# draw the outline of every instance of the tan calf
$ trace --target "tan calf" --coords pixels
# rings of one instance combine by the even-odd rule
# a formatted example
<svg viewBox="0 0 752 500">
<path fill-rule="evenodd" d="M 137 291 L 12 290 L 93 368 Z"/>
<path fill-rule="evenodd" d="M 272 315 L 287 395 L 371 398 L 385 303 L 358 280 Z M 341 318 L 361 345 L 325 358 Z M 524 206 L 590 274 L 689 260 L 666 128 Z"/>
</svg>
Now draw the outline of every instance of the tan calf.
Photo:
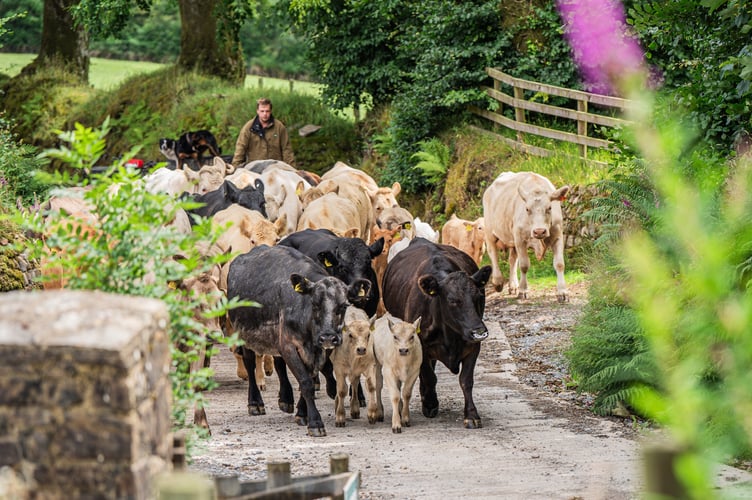
<svg viewBox="0 0 752 500">
<path fill-rule="evenodd" d="M 484 221 L 483 217 L 471 221 L 459 218 L 453 213 L 450 220 L 446 222 L 442 228 L 441 235 L 441 242 L 452 246 L 468 254 L 478 266 L 480 265 L 485 249 L 485 242 Z"/>
<path fill-rule="evenodd" d="M 334 349 L 330 357 L 332 363 L 337 384 L 337 394 L 335 398 L 335 426 L 340 427 L 345 427 L 345 399 L 350 391 L 350 417 L 356 419 L 360 417 L 360 407 L 357 395 L 357 389 L 361 375 L 365 375 L 373 369 L 374 362 L 373 343 L 371 334 L 372 322 L 364 311 L 353 306 L 349 306 L 345 315 L 342 344 Z"/>
<path fill-rule="evenodd" d="M 409 406 L 415 382 L 418 377 L 422 360 L 422 351 L 421 342 L 418 336 L 421 318 L 417 318 L 413 323 L 406 322 L 387 314 L 377 320 L 374 325 L 373 340 L 375 364 L 367 379 L 367 387 L 369 392 L 368 411 L 369 424 L 384 420 L 384 413 L 381 398 L 381 390 L 384 385 L 388 388 L 392 405 L 392 433 L 401 433 L 403 426 L 410 426 Z"/>
<path fill-rule="evenodd" d="M 360 216 L 358 209 L 349 199 L 340 196 L 334 192 L 330 192 L 311 201 L 305 208 L 299 220 L 297 230 L 312 229 L 328 229 L 341 237 L 361 237 Z"/>
</svg>

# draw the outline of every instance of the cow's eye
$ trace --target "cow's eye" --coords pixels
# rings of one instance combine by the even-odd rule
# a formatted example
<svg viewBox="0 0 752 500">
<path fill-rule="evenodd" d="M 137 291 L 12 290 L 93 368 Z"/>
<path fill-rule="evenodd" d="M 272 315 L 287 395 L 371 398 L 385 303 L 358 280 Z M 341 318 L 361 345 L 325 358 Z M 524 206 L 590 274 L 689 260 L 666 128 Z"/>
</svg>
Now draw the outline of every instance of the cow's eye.
<svg viewBox="0 0 752 500">
<path fill-rule="evenodd" d="M 398 337 L 395 335 L 393 335 L 393 338 L 395 342 L 399 341 Z"/>
<path fill-rule="evenodd" d="M 532 213 L 531 209 L 527 208 L 526 209 L 527 213 L 530 214 Z"/>
</svg>

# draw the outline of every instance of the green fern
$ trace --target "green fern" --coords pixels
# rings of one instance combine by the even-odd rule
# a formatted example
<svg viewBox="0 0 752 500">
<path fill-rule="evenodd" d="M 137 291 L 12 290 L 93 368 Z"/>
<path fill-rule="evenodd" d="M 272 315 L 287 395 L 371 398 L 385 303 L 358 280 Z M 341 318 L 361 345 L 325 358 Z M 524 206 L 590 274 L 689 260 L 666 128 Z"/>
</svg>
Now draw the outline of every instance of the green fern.
<svg viewBox="0 0 752 500">
<path fill-rule="evenodd" d="M 439 183 L 444 181 L 447 173 L 450 160 L 450 149 L 437 138 L 419 142 L 421 150 L 415 153 L 410 157 L 414 160 L 418 159 L 418 163 L 412 168 L 419 170 L 424 178 L 431 183 Z"/>
</svg>

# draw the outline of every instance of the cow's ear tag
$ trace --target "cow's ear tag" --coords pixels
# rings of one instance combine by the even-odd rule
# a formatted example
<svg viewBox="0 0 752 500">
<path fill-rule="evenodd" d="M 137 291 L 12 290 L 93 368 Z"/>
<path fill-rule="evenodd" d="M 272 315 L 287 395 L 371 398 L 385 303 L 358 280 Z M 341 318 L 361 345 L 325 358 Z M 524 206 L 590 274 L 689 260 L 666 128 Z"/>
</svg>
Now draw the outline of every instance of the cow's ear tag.
<svg viewBox="0 0 752 500">
<path fill-rule="evenodd" d="M 177 283 L 175 281 L 171 281 L 169 282 L 168 283 L 168 287 L 171 289 L 177 289 Z"/>
<path fill-rule="evenodd" d="M 430 290 L 429 294 L 433 296 L 434 295 L 436 295 L 436 291 L 432 289 L 433 290 Z"/>
<path fill-rule="evenodd" d="M 324 265 L 327 267 L 332 267 L 332 262 L 327 259 L 324 260 Z"/>
<path fill-rule="evenodd" d="M 394 242 L 398 241 L 402 239 L 402 234 L 401 232 L 397 232 L 394 236 L 392 241 Z"/>
<path fill-rule="evenodd" d="M 364 297 L 366 295 L 363 287 L 360 287 L 359 289 L 358 296 L 360 297 Z"/>
<path fill-rule="evenodd" d="M 466 231 L 468 232 L 472 231 L 473 227 L 472 225 L 466 224 L 465 227 Z"/>
<path fill-rule="evenodd" d="M 403 225 L 404 229 L 409 230 L 411 229 L 411 225 L 410 223 L 406 223 Z"/>
<path fill-rule="evenodd" d="M 302 190 L 303 189 L 300 188 L 296 189 L 296 196 L 300 197 L 301 193 L 302 195 Z"/>
<path fill-rule="evenodd" d="M 303 293 L 303 288 L 301 284 L 302 283 L 296 283 L 294 287 L 294 290 L 298 293 Z"/>
<path fill-rule="evenodd" d="M 420 334 L 421 332 L 421 330 L 419 326 L 417 329 L 416 327 L 416 334 Z"/>
</svg>

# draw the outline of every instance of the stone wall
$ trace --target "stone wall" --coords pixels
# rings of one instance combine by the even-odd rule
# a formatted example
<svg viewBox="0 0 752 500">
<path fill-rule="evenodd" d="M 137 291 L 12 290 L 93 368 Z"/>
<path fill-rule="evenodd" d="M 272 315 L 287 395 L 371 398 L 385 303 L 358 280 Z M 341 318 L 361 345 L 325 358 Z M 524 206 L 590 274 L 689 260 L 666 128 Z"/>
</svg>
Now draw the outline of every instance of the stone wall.
<svg viewBox="0 0 752 500">
<path fill-rule="evenodd" d="M 169 469 L 172 450 L 170 414 L 171 389 L 168 374 L 170 366 L 169 338 L 166 330 L 169 320 L 166 305 L 157 300 L 96 292 L 62 291 L 0 293 L 0 469 L 6 476 L 9 468 L 28 490 L 30 498 L 152 498 L 156 475 Z"/>
</svg>

